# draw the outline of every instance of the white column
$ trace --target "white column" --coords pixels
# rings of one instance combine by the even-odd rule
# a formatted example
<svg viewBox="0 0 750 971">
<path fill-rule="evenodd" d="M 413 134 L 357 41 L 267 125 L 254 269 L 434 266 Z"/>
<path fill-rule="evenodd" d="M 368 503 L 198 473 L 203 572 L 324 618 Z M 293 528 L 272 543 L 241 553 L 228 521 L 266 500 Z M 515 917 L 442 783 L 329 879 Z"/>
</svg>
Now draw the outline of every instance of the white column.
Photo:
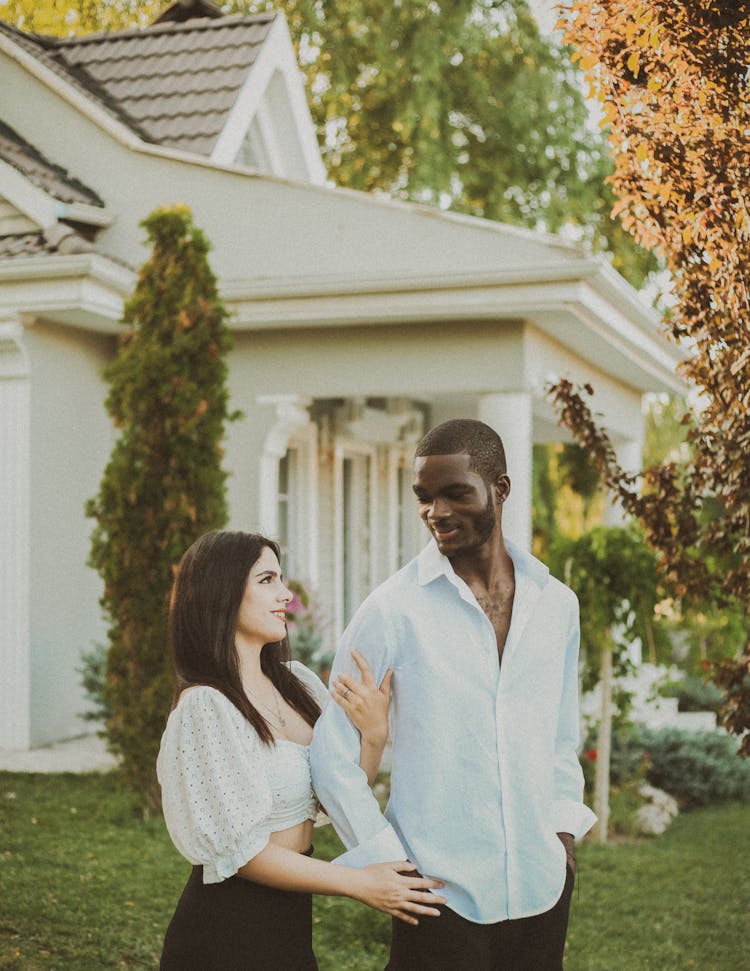
<svg viewBox="0 0 750 971">
<path fill-rule="evenodd" d="M 276 411 L 276 420 L 265 438 L 259 464 L 260 473 L 259 516 L 261 527 L 270 536 L 275 536 L 278 531 L 278 462 L 286 454 L 290 440 L 298 429 L 303 427 L 309 423 L 310 418 L 306 408 L 310 403 L 308 399 L 302 399 L 295 395 L 271 395 L 258 397 L 259 403 L 275 405 Z"/>
<path fill-rule="evenodd" d="M 530 550 L 532 535 L 531 519 L 532 507 L 532 395 L 528 392 L 489 393 L 481 397 L 478 406 L 478 418 L 493 428 L 502 438 L 506 454 L 507 468 L 511 483 L 511 493 L 503 508 L 503 531 L 506 536 L 523 549 Z"/>
<path fill-rule="evenodd" d="M 29 554 L 30 514 L 30 375 L 23 339 L 23 328 L 19 319 L 0 320 L 0 748 L 27 749 L 30 744 L 30 637 L 29 604 L 30 567 Z"/>
<path fill-rule="evenodd" d="M 642 471 L 642 441 L 634 439 L 628 439 L 613 443 L 616 451 L 618 462 L 626 473 L 636 473 Z M 604 524 L 608 526 L 624 526 L 627 518 L 622 507 L 619 502 L 613 502 L 613 494 L 607 492 L 604 516 Z"/>
<path fill-rule="evenodd" d="M 277 419 L 265 438 L 259 464 L 260 483 L 259 498 L 259 517 L 262 530 L 271 538 L 278 534 L 278 517 L 279 461 L 286 453 L 292 439 L 299 439 L 301 457 L 300 471 L 304 476 L 297 502 L 302 508 L 293 510 L 298 527 L 292 539 L 303 548 L 295 550 L 295 555 L 307 564 L 306 580 L 314 586 L 318 584 L 318 489 L 317 466 L 317 430 L 307 410 L 312 400 L 294 395 L 260 396 L 259 403 L 275 405 Z"/>
</svg>

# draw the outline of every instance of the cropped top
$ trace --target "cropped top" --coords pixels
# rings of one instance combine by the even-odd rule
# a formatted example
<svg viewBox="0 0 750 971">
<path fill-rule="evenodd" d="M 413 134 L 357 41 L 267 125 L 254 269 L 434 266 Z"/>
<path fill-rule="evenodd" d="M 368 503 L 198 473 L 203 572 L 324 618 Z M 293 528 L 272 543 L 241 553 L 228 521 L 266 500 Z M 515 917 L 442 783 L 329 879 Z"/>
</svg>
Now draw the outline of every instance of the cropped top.
<svg viewBox="0 0 750 971">
<path fill-rule="evenodd" d="M 318 808 L 311 782 L 308 746 L 281 739 L 271 746 L 263 744 L 252 726 L 221 692 L 209 686 L 197 686 L 186 691 L 168 717 L 157 760 L 157 775 L 162 791 L 162 805 L 168 833 L 179 852 L 193 864 L 203 865 L 203 883 L 217 883 L 233 875 L 267 845 L 270 834 L 316 817 Z M 328 699 L 327 689 L 317 676 L 303 665 L 292 660 L 291 669 L 323 709 Z"/>
</svg>

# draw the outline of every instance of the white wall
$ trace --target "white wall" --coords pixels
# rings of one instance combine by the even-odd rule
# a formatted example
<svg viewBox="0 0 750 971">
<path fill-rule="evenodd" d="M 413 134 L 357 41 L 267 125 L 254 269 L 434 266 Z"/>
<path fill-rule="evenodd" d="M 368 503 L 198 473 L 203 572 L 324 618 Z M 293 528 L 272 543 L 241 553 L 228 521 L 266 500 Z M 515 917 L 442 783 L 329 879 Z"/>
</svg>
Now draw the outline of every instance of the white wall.
<svg viewBox="0 0 750 971">
<path fill-rule="evenodd" d="M 578 251 L 561 243 L 545 244 L 526 231 L 503 228 L 493 223 L 380 200 L 366 194 L 223 171 L 202 164 L 169 160 L 129 150 L 40 83 L 32 80 L 21 67 L 0 56 L 0 88 L 3 92 L 3 118 L 39 149 L 99 193 L 122 216 L 99 238 L 106 251 L 133 264 L 143 255 L 143 233 L 137 222 L 163 202 L 187 202 L 214 246 L 214 260 L 224 278 L 285 277 L 292 273 L 300 275 L 368 273 L 375 267 L 395 273 L 430 273 L 491 270 L 510 264 L 527 266 L 551 258 L 577 258 Z"/>
<path fill-rule="evenodd" d="M 524 364 L 523 383 L 535 393 L 535 441 L 540 443 L 572 440 L 556 425 L 557 415 L 544 390 L 549 382 L 565 377 L 577 384 L 591 383 L 596 395 L 588 401 L 593 412 L 602 416 L 601 421 L 610 431 L 616 440 L 623 438 L 642 438 L 643 417 L 641 410 L 641 392 L 586 361 L 535 327 L 527 324 L 524 331 Z"/>
<path fill-rule="evenodd" d="M 258 394 L 292 393 L 311 397 L 362 396 L 391 395 L 430 400 L 445 394 L 464 393 L 468 387 L 478 393 L 516 388 L 523 375 L 522 325 L 515 321 L 426 324 L 425 325 L 337 328 L 310 330 L 267 331 L 235 335 L 233 390 L 241 385 Z"/>
<path fill-rule="evenodd" d="M 94 521 L 84 518 L 83 503 L 95 495 L 113 442 L 112 426 L 103 404 L 105 389 L 99 374 L 114 347 L 113 340 L 38 322 L 26 330 L 31 372 L 31 569 L 30 595 L 31 661 L 31 744 L 36 746 L 91 730 L 78 716 L 86 708 L 79 675 L 80 655 L 106 636 L 98 602 L 102 587 L 98 575 L 86 565 Z"/>
<path fill-rule="evenodd" d="M 0 321 L 0 721 L 0 748 L 27 748 L 29 741 L 29 481 L 30 459 L 30 384 L 28 360 L 20 317 Z"/>
</svg>

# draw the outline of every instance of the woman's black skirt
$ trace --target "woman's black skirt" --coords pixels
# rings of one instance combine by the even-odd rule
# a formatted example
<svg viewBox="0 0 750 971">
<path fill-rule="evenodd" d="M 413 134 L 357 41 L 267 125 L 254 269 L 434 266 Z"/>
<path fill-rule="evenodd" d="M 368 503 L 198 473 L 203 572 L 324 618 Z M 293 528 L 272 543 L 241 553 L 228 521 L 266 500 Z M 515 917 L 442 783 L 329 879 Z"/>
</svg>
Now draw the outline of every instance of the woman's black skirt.
<svg viewBox="0 0 750 971">
<path fill-rule="evenodd" d="M 312 895 L 275 889 L 235 876 L 216 884 L 203 884 L 201 866 L 194 866 L 167 930 L 160 965 L 160 971 L 317 971 L 318 967 L 312 948 Z"/>
</svg>

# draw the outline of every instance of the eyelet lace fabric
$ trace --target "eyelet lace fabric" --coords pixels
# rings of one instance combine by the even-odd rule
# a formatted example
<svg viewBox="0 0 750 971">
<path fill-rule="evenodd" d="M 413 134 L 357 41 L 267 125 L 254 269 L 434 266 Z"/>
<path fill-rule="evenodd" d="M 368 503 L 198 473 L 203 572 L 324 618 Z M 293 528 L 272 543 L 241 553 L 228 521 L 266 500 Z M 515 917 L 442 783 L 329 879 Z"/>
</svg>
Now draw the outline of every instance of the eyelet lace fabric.
<svg viewBox="0 0 750 971">
<path fill-rule="evenodd" d="M 194 865 L 202 864 L 204 883 L 216 883 L 233 875 L 267 844 L 270 834 L 317 816 L 317 804 L 311 785 L 308 747 L 281 739 L 275 746 L 263 746 L 251 725 L 222 693 L 206 685 L 187 690 L 169 717 L 162 739 L 157 765 L 165 821 L 172 840 L 179 852 Z M 293 671 L 310 687 L 320 704 L 327 698 L 326 689 L 313 673 L 293 662 Z"/>
</svg>

